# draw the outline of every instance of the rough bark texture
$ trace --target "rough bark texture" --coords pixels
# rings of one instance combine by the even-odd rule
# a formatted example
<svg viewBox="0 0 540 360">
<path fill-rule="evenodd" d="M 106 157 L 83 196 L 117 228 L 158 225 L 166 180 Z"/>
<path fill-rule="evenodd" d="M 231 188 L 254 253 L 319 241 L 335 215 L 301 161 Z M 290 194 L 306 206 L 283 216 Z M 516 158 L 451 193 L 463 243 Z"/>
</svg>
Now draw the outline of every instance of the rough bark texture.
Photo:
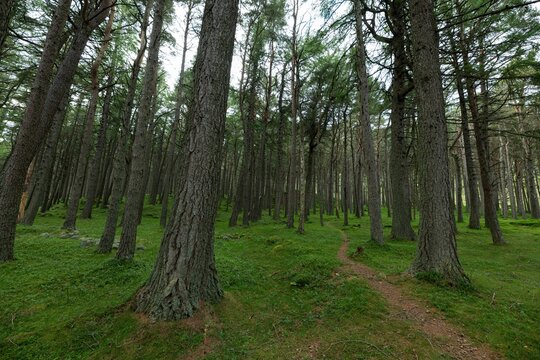
<svg viewBox="0 0 540 360">
<path fill-rule="evenodd" d="M 186 149 L 185 177 L 180 186 L 173 216 L 164 236 L 156 264 L 150 279 L 137 295 L 134 304 L 136 311 L 147 313 L 151 318 L 169 320 L 190 317 L 203 301 L 219 301 L 223 294 L 219 286 L 215 265 L 214 250 L 214 229 L 218 203 L 219 180 L 232 55 L 233 51 L 235 30 L 238 11 L 238 0 L 207 0 L 205 7 L 198 51 L 194 71 L 193 100 L 188 114 L 190 127 Z"/>
<path fill-rule="evenodd" d="M 451 211 L 449 165 L 447 144 L 448 138 L 444 108 L 444 102 L 440 71 L 437 30 L 433 0 L 409 0 L 411 14 L 413 73 L 419 107 L 418 112 L 418 151 L 419 200 L 420 218 L 417 254 L 411 269 L 412 273 L 433 272 L 453 283 L 468 281 L 458 260 L 454 227 L 454 221 Z"/>
<path fill-rule="evenodd" d="M 49 83 L 58 51 L 63 41 L 63 30 L 69 11 L 71 1 L 66 0 L 59 3 L 46 39 L 44 48 L 37 73 L 27 105 L 26 112 L 19 131 L 13 151 L 1 174 L 0 195 L 0 261 L 12 260 L 14 256 L 13 249 L 18 207 L 23 190 L 26 173 L 31 162 L 43 142 L 65 93 L 69 91 L 71 85 L 83 51 L 92 32 L 104 19 L 108 12 L 109 1 L 104 1 L 98 9 L 89 13 L 83 14 L 81 23 L 77 27 L 73 41 L 59 67 L 52 84 Z"/>
<path fill-rule="evenodd" d="M 109 44 L 111 39 L 111 33 L 114 20 L 114 6 L 109 15 L 109 19 L 104 34 L 104 38 L 96 57 L 92 65 L 91 72 L 91 97 L 87 112 L 87 115 L 82 134 L 81 143 L 81 147 L 77 163 L 74 181 L 71 187 L 65 221 L 62 227 L 65 229 L 75 229 L 76 223 L 76 218 L 82 193 L 90 155 L 91 149 L 93 142 L 93 134 L 95 118 L 99 97 L 99 70 Z"/>
<path fill-rule="evenodd" d="M 135 136 L 132 148 L 132 153 L 129 179 L 126 191 L 126 200 L 119 248 L 117 254 L 117 258 L 127 260 L 132 259 L 135 252 L 137 228 L 139 224 L 139 217 L 141 206 L 141 196 L 144 196 L 146 186 L 145 181 L 145 170 L 147 166 L 146 160 L 147 146 L 152 146 L 147 141 L 148 126 L 152 116 L 153 100 L 156 91 L 159 53 L 165 6 L 165 0 L 157 0 L 155 4 L 153 28 L 151 33 L 144 79 L 135 132 Z"/>
<path fill-rule="evenodd" d="M 370 230 L 371 240 L 379 244 L 384 243 L 381 213 L 381 206 L 379 182 L 378 169 L 371 129 L 368 101 L 369 94 L 368 83 L 368 78 L 366 66 L 366 58 L 364 38 L 362 22 L 362 6 L 360 1 L 354 0 L 354 10 L 356 22 L 357 58 L 358 91 L 360 108 L 360 130 L 368 183 L 368 210 L 370 218 Z"/>
<path fill-rule="evenodd" d="M 406 137 L 405 99 L 408 92 L 408 85 L 406 81 L 407 70 L 406 66 L 407 58 L 405 43 L 406 21 L 405 17 L 404 0 L 393 1 L 390 11 L 394 34 L 391 44 L 394 60 L 392 77 L 391 127 L 391 138 L 390 167 L 392 210 L 392 230 L 391 235 L 393 239 L 414 240 L 415 234 L 411 225 L 411 213 L 410 176 L 408 152 L 408 145 Z"/>
<path fill-rule="evenodd" d="M 4 52 L 4 45 L 9 33 L 9 27 L 10 21 L 14 13 L 14 9 L 16 4 L 15 0 L 4 0 L 0 2 L 0 59 Z"/>
</svg>

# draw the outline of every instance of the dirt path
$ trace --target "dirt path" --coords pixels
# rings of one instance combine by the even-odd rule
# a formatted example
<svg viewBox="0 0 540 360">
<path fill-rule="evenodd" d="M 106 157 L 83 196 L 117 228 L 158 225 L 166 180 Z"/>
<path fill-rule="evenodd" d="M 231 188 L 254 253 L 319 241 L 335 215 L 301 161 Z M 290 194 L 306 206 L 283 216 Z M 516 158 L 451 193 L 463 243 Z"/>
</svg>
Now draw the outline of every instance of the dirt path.
<svg viewBox="0 0 540 360">
<path fill-rule="evenodd" d="M 337 256 L 343 263 L 343 269 L 360 276 L 374 289 L 381 293 L 390 305 L 393 316 L 406 319 L 426 335 L 429 342 L 434 347 L 456 359 L 503 359 L 500 355 L 496 353 L 486 345 L 475 346 L 463 333 L 458 327 L 449 323 L 434 309 L 418 301 L 404 295 L 401 288 L 378 277 L 376 271 L 365 265 L 351 260 L 347 255 L 349 240 L 345 232 L 339 230 L 343 241 Z"/>
</svg>

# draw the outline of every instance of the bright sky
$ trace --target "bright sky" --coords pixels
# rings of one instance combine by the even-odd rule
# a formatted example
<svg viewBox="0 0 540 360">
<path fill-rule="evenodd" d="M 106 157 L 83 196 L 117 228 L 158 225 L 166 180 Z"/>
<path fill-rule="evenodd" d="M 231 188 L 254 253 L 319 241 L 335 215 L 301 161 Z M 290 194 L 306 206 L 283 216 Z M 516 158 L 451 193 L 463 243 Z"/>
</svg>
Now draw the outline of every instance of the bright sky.
<svg viewBox="0 0 540 360">
<path fill-rule="evenodd" d="M 172 33 L 176 40 L 176 46 L 172 47 L 166 47 L 162 49 L 163 57 L 162 57 L 164 68 L 168 75 L 167 82 L 170 88 L 174 88 L 180 72 L 182 47 L 183 43 L 183 36 L 185 24 L 186 7 L 181 4 L 175 3 L 175 13 L 174 18 L 178 20 L 171 24 L 168 30 Z M 306 0 L 301 5 L 299 12 L 299 22 L 306 24 L 311 23 L 311 30 L 305 26 L 301 27 L 299 31 L 315 31 L 321 27 L 324 22 L 319 12 L 319 6 L 320 0 Z M 241 59 L 238 47 L 236 47 L 232 65 L 231 82 L 232 86 L 237 86 L 240 78 L 241 66 Z M 187 63 L 186 66 L 189 67 L 195 56 L 197 48 L 197 38 L 191 35 L 188 47 Z M 236 41 L 243 41 L 245 35 L 241 26 L 237 26 Z M 292 27 L 292 16 L 286 15 L 288 29 L 284 30 L 290 34 Z M 531 6 L 540 11 L 540 2 Z M 374 45 L 368 44 L 368 48 Z M 199 11 L 202 11 L 202 4 Z"/>
<path fill-rule="evenodd" d="M 181 4 L 175 3 L 175 13 L 174 18 L 178 20 L 171 24 L 167 31 L 172 33 L 176 40 L 176 47 L 164 47 L 162 50 L 162 59 L 164 68 L 168 75 L 167 82 L 170 88 L 174 88 L 180 72 L 181 64 L 181 58 L 185 23 L 186 7 Z M 315 31 L 323 25 L 323 20 L 320 16 L 319 11 L 319 0 L 306 0 L 301 6 L 299 10 L 299 23 L 311 23 L 311 31 Z M 239 82 L 241 70 L 241 57 L 237 46 L 234 54 L 231 73 L 231 85 L 236 86 Z M 187 61 L 188 68 L 193 61 L 196 54 L 197 46 L 197 38 L 192 35 L 188 46 Z M 238 24 L 236 34 L 236 42 L 243 41 L 245 34 L 241 26 Z M 292 16 L 286 16 L 289 28 L 284 31 L 292 32 Z M 305 31 L 309 30 L 304 26 L 300 31 Z M 203 5 L 200 5 L 201 11 Z M 243 10 L 241 5 L 241 11 Z"/>
</svg>

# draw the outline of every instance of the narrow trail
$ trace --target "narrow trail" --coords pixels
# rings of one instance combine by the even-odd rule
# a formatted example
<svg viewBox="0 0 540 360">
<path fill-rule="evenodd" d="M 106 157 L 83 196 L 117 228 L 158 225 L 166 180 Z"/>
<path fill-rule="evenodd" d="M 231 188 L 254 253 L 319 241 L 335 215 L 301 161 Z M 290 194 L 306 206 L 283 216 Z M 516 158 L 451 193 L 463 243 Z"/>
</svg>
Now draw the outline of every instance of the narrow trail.
<svg viewBox="0 0 540 360">
<path fill-rule="evenodd" d="M 502 357 L 484 344 L 475 346 L 471 340 L 467 338 L 459 328 L 445 320 L 435 309 L 404 295 L 400 287 L 378 277 L 376 271 L 365 265 L 351 260 L 347 255 L 349 240 L 345 232 L 336 228 L 340 233 L 343 241 L 337 255 L 338 259 L 344 263 L 342 269 L 362 277 L 371 287 L 379 292 L 389 303 L 392 315 L 410 321 L 414 327 L 423 332 L 432 346 L 452 357 L 459 360 L 472 359 L 502 359 Z"/>
</svg>

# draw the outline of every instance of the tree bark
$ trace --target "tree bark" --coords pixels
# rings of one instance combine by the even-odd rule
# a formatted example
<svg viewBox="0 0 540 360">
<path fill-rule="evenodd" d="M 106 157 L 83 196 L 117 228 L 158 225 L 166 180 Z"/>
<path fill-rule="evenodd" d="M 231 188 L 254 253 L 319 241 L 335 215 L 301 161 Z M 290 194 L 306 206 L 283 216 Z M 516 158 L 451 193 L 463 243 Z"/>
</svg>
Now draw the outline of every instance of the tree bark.
<svg viewBox="0 0 540 360">
<path fill-rule="evenodd" d="M 95 153 L 88 174 L 89 181 L 86 194 L 86 203 L 80 217 L 83 219 L 91 218 L 99 183 L 98 179 L 100 178 L 100 170 L 104 153 L 106 149 L 106 134 L 109 126 L 110 114 L 110 108 L 112 96 L 114 78 L 113 76 L 114 70 L 111 70 L 108 81 L 106 93 L 104 98 L 104 102 L 96 146 Z"/>
<path fill-rule="evenodd" d="M 420 197 L 419 201 L 420 217 L 417 254 L 410 271 L 415 274 L 427 272 L 435 273 L 451 283 L 458 284 L 468 281 L 458 259 L 453 217 L 451 213 L 448 151 L 447 146 L 448 138 L 444 108 L 444 102 L 439 59 L 439 45 L 433 0 L 409 0 L 411 16 L 411 26 L 414 82 L 418 101 L 418 174 L 420 187 L 419 192 Z"/>
<path fill-rule="evenodd" d="M 123 195 L 125 185 L 127 166 L 127 146 L 130 130 L 130 126 L 138 79 L 147 44 L 146 33 L 150 15 L 153 4 L 153 0 L 149 0 L 146 5 L 145 12 L 142 21 L 140 35 L 140 43 L 137 55 L 133 63 L 129 82 L 127 86 L 128 91 L 124 101 L 122 113 L 122 119 L 118 143 L 116 150 L 113 156 L 112 185 L 108 210 L 104 230 L 99 243 L 97 253 L 110 253 L 113 246 L 120 207 L 120 203 Z"/>
<path fill-rule="evenodd" d="M 410 176 L 410 170 L 408 154 L 408 147 L 406 136 L 405 99 L 409 89 L 406 79 L 407 73 L 407 57 L 405 43 L 406 22 L 405 13 L 405 0 L 393 1 L 389 11 L 394 35 L 391 41 L 391 45 L 394 61 L 392 72 L 391 120 L 391 147 L 389 163 L 390 167 L 390 175 L 392 219 L 392 226 L 391 237 L 395 239 L 414 240 L 415 234 L 411 224 L 412 217 L 411 213 Z"/>
<path fill-rule="evenodd" d="M 296 192 L 296 180 L 298 147 L 297 142 L 297 114 L 298 108 L 299 86 L 297 77 L 299 60 L 297 50 L 297 25 L 298 9 L 299 5 L 298 0 L 293 0 L 293 6 L 292 13 L 293 19 L 292 40 L 291 47 L 292 51 L 291 56 L 291 127 L 290 150 L 287 199 L 287 228 L 294 228 L 294 219 L 297 201 Z"/>
<path fill-rule="evenodd" d="M 368 79 L 366 64 L 366 54 L 362 21 L 362 6 L 360 0 L 354 0 L 354 9 L 356 24 L 356 30 L 357 52 L 356 61 L 358 80 L 358 92 L 360 108 L 360 129 L 368 182 L 368 208 L 370 219 L 370 234 L 371 240 L 379 244 L 384 243 L 381 213 L 381 204 L 379 182 L 377 161 L 375 156 L 375 152 L 370 121 L 368 101 L 369 96 Z"/>
<path fill-rule="evenodd" d="M 80 199 L 82 195 L 84 182 L 93 141 L 93 134 L 95 118 L 99 97 L 99 70 L 109 44 L 111 39 L 111 35 L 114 18 L 114 6 L 109 13 L 109 19 L 105 29 L 103 41 L 99 49 L 91 69 L 91 97 L 87 112 L 87 116 L 82 133 L 81 142 L 81 147 L 76 167 L 74 182 L 70 190 L 68 206 L 64 223 L 61 228 L 71 230 L 76 228 L 76 218 L 79 206 Z"/>
<path fill-rule="evenodd" d="M 59 66 L 55 77 L 50 87 L 49 84 L 58 51 L 63 41 L 63 30 L 69 11 L 71 0 L 63 0 L 58 6 L 50 29 L 48 33 L 38 70 L 30 96 L 24 118 L 13 150 L 9 159 L 4 166 L 1 176 L 0 193 L 0 261 L 7 261 L 15 259 L 13 249 L 18 207 L 23 190 L 26 173 L 29 165 L 39 149 L 47 134 L 64 94 L 69 91 L 83 51 L 92 32 L 106 17 L 111 0 L 103 1 L 98 8 L 82 15 L 82 23 L 78 25 L 73 42 Z"/>
<path fill-rule="evenodd" d="M 137 119 L 137 123 L 135 131 L 135 136 L 132 147 L 132 153 L 128 183 L 126 191 L 126 198 L 120 243 L 116 258 L 124 260 L 128 260 L 132 259 L 135 253 L 137 228 L 139 224 L 139 217 L 141 206 L 141 196 L 144 196 L 146 186 L 145 181 L 145 169 L 147 166 L 146 160 L 147 158 L 146 154 L 148 126 L 152 116 L 153 102 L 153 97 L 155 96 L 157 84 L 157 76 L 159 64 L 159 52 L 166 0 L 156 0 L 154 11 L 154 18 L 148 51 L 148 57 L 146 65 L 143 86 Z"/>
<path fill-rule="evenodd" d="M 137 312 L 144 312 L 154 319 L 172 320 L 191 316 L 203 301 L 219 301 L 223 294 L 218 282 L 214 254 L 214 231 L 218 202 L 217 191 L 219 180 L 228 93 L 236 23 L 238 11 L 238 0 L 206 0 L 198 51 L 194 68 L 193 100 L 188 115 L 189 130 L 186 155 L 185 177 L 180 186 L 173 216 L 164 236 L 156 263 L 150 279 L 137 294 L 134 305 Z"/>
<path fill-rule="evenodd" d="M 167 223 L 167 218 L 169 203 L 169 195 L 172 189 L 173 177 L 173 172 L 175 165 L 175 156 L 177 145 L 178 134 L 180 127 L 181 107 L 184 101 L 184 77 L 186 56 L 188 48 L 188 38 L 189 30 L 192 18 L 192 11 L 195 4 L 193 1 L 189 1 L 186 16 L 186 25 L 184 29 L 184 38 L 183 45 L 181 66 L 176 97 L 175 117 L 171 137 L 168 148 L 167 153 L 165 176 L 163 187 L 162 210 L 161 208 L 160 222 L 161 226 L 165 227 Z"/>
<path fill-rule="evenodd" d="M 36 216 L 40 207 L 46 199 L 52 176 L 57 147 L 62 127 L 68 106 L 69 96 L 67 93 L 59 108 L 51 125 L 51 128 L 46 141 L 42 159 L 36 174 L 36 185 L 29 203 L 28 203 L 24 218 L 22 219 L 21 223 L 25 225 L 33 225 Z"/>
</svg>

